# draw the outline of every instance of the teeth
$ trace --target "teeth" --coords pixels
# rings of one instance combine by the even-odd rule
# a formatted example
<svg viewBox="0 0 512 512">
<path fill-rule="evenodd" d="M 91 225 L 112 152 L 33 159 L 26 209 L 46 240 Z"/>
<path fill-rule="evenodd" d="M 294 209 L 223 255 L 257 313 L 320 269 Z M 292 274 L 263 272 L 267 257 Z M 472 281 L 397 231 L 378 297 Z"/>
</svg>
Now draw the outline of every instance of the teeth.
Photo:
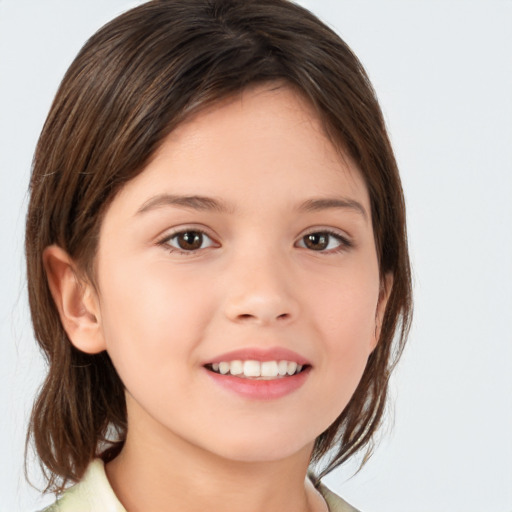
<svg viewBox="0 0 512 512">
<path fill-rule="evenodd" d="M 260 362 L 251 360 L 250 360 L 243 362 L 243 372 L 244 376 L 249 377 L 260 377 L 261 373 L 261 366 Z"/>
<path fill-rule="evenodd" d="M 288 375 L 292 375 L 296 372 L 297 368 L 297 363 L 295 362 L 288 362 L 287 369 L 287 373 Z"/>
<path fill-rule="evenodd" d="M 219 372 L 222 374 L 227 374 L 230 370 L 230 364 L 227 362 L 220 362 L 219 365 Z"/>
<path fill-rule="evenodd" d="M 230 364 L 230 371 L 231 375 L 239 375 L 243 373 L 243 365 L 242 361 L 236 360 L 237 361 L 232 361 Z"/>
<path fill-rule="evenodd" d="M 278 363 L 275 361 L 269 361 L 267 362 L 262 362 L 261 365 L 261 376 L 264 377 L 276 377 L 278 374 Z"/>
<path fill-rule="evenodd" d="M 225 361 L 217 363 L 212 363 L 211 368 L 214 372 L 224 375 L 229 374 L 246 378 L 259 378 L 266 379 L 279 378 L 296 374 L 302 371 L 304 365 L 300 365 L 293 361 L 279 360 L 281 361 L 266 361 L 262 362 L 254 360 L 249 360 L 243 361 L 239 360 L 235 360 L 229 362 Z"/>
<path fill-rule="evenodd" d="M 283 376 L 287 374 L 288 362 L 286 361 L 279 361 L 278 366 L 278 372 L 280 376 Z"/>
</svg>

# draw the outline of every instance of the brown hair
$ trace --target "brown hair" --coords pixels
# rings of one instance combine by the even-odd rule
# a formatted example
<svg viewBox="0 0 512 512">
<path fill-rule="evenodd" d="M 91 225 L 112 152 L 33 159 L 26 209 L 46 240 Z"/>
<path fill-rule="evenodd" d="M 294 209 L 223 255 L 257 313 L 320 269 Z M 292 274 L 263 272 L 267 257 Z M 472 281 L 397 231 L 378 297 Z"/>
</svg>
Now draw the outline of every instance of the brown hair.
<svg viewBox="0 0 512 512">
<path fill-rule="evenodd" d="M 316 441 L 312 460 L 317 462 L 330 452 L 322 475 L 338 466 L 359 450 L 370 445 L 384 413 L 389 375 L 403 348 L 411 319 L 411 281 L 407 246 L 404 202 L 398 171 L 377 100 L 364 70 L 345 42 L 308 11 L 286 0 L 154 0 L 127 12 L 107 24 L 89 39 L 67 71 L 51 108 L 36 149 L 30 187 L 31 195 L 26 224 L 26 250 L 29 300 L 36 337 L 48 361 L 49 371 L 32 411 L 26 446 L 33 439 L 48 484 L 45 490 L 62 491 L 68 481 L 79 481 L 92 458 L 101 455 L 106 462 L 118 454 L 126 436 L 127 420 L 123 386 L 106 352 L 94 355 L 79 352 L 68 340 L 50 293 L 42 261 L 43 249 L 56 243 L 70 255 L 89 279 L 94 280 L 92 269 L 102 215 L 121 187 L 142 171 L 165 137 L 191 113 L 260 82 L 283 82 L 297 90 L 314 106 L 331 140 L 354 158 L 369 190 L 372 220 L 381 275 L 392 273 L 393 283 L 376 349 L 371 354 L 357 390 L 341 415 Z"/>
</svg>

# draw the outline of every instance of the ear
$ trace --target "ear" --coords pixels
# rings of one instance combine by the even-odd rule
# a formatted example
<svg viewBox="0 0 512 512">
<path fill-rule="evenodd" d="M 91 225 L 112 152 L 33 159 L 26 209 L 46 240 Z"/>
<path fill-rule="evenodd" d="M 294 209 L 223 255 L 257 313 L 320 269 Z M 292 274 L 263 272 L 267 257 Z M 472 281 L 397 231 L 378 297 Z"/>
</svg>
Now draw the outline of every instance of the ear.
<svg viewBox="0 0 512 512">
<path fill-rule="evenodd" d="M 69 255 L 62 249 L 55 244 L 46 248 L 43 253 L 43 263 L 46 271 L 49 287 L 60 316 L 61 322 L 70 340 L 75 347 L 83 352 L 93 354 L 98 353 L 106 349 L 102 329 L 98 296 L 91 282 L 79 279 L 75 264 Z"/>
<path fill-rule="evenodd" d="M 374 336 L 372 340 L 372 344 L 371 349 L 373 351 L 377 345 L 380 338 L 381 330 L 384 317 L 388 300 L 390 296 L 393 284 L 393 275 L 387 272 L 381 280 L 379 295 L 376 311 L 375 322 L 375 331 Z"/>
</svg>

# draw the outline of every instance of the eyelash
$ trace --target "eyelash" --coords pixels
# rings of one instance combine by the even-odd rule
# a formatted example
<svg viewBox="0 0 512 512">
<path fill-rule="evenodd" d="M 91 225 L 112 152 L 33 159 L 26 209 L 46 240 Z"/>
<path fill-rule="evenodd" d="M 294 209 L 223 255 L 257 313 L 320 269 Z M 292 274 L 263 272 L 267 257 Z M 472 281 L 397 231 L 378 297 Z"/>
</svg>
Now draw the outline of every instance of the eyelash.
<svg viewBox="0 0 512 512">
<path fill-rule="evenodd" d="M 329 251 L 321 250 L 323 251 L 317 251 L 311 250 L 311 252 L 317 252 L 320 254 L 328 255 L 341 253 L 353 247 L 353 243 L 347 238 L 341 235 L 337 232 L 327 229 L 321 229 L 323 230 L 312 231 L 305 234 L 299 239 L 302 241 L 308 236 L 313 235 L 326 235 L 337 240 L 339 242 L 339 246 L 334 249 L 330 249 Z"/>
<path fill-rule="evenodd" d="M 181 255 L 188 256 L 195 255 L 200 251 L 209 248 L 209 247 L 187 250 L 180 249 L 169 245 L 170 241 L 179 236 L 188 233 L 195 233 L 207 238 L 212 241 L 212 245 L 215 243 L 211 237 L 203 230 L 199 228 L 194 228 L 192 229 L 183 229 L 167 235 L 161 240 L 157 242 L 157 245 L 165 247 L 172 254 L 176 253 Z M 326 235 L 337 240 L 339 242 L 339 246 L 328 251 L 322 250 L 316 251 L 312 249 L 310 251 L 325 255 L 337 254 L 345 251 L 353 247 L 352 241 L 336 232 L 328 229 L 321 229 L 323 230 L 312 231 L 303 235 L 299 240 L 302 241 L 308 236 L 313 235 Z M 309 249 L 304 246 L 300 248 Z"/>
<path fill-rule="evenodd" d="M 212 238 L 203 230 L 199 228 L 192 228 L 188 229 L 182 229 L 167 235 L 161 241 L 157 242 L 157 245 L 164 246 L 169 252 L 173 254 L 175 253 L 186 256 L 191 256 L 197 254 L 198 251 L 206 249 L 207 248 L 202 248 L 191 250 L 186 250 L 180 249 L 176 247 L 170 246 L 170 241 L 177 237 L 186 233 L 195 233 L 199 234 L 203 237 L 207 237 L 209 239 L 214 243 Z"/>
</svg>

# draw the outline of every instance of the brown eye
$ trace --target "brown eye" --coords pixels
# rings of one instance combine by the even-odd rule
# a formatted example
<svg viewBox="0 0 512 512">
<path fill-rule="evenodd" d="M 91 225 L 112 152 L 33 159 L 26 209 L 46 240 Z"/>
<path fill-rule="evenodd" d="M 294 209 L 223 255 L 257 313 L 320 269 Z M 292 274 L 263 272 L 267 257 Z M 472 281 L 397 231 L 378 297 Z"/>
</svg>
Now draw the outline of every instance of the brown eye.
<svg viewBox="0 0 512 512">
<path fill-rule="evenodd" d="M 310 233 L 302 237 L 298 243 L 298 246 L 310 250 L 320 252 L 324 252 L 328 254 L 338 252 L 351 247 L 352 245 L 350 241 L 339 234 L 326 231 L 319 231 Z"/>
<path fill-rule="evenodd" d="M 188 232 L 181 233 L 176 236 L 177 243 L 180 248 L 186 250 L 195 250 L 201 248 L 203 238 L 202 233 L 194 231 L 190 231 Z"/>
<path fill-rule="evenodd" d="M 170 247 L 175 250 L 188 252 L 195 251 L 209 247 L 213 245 L 213 241 L 203 232 L 195 230 L 190 230 L 177 233 L 168 238 L 165 242 Z"/>
<path fill-rule="evenodd" d="M 316 250 L 324 250 L 327 248 L 329 241 L 329 235 L 325 233 L 312 233 L 307 235 L 303 238 L 305 246 L 309 249 Z"/>
</svg>

